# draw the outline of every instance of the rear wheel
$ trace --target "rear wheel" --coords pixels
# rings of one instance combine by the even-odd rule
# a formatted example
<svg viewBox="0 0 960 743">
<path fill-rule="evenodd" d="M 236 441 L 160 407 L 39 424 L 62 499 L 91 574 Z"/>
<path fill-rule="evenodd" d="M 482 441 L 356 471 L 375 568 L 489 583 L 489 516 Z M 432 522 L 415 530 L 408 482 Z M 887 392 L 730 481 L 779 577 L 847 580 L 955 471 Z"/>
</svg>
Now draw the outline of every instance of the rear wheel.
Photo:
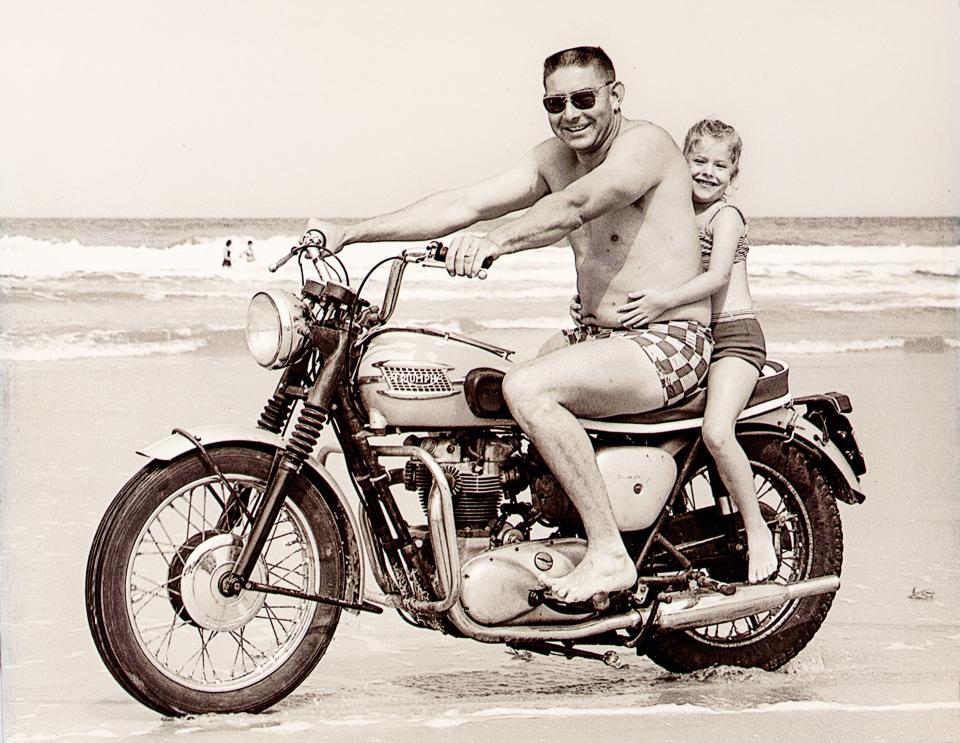
<svg viewBox="0 0 960 743">
<path fill-rule="evenodd" d="M 280 700 L 297 687 L 321 659 L 337 627 L 341 609 L 293 597 L 245 591 L 228 598 L 218 591 L 219 578 L 232 569 L 250 529 L 250 516 L 262 496 L 272 460 L 270 453 L 250 448 L 226 447 L 208 451 L 231 488 L 210 472 L 196 453 L 168 462 L 152 462 L 121 490 L 101 522 L 88 560 L 86 593 L 88 619 L 97 649 L 112 674 L 125 689 L 145 705 L 166 714 L 260 711 Z M 252 581 L 342 599 L 346 586 L 344 546 L 332 511 L 316 488 L 301 476 L 288 480 L 288 497 L 253 570 Z"/>
<path fill-rule="evenodd" d="M 780 563 L 772 581 L 785 584 L 822 576 L 840 574 L 843 546 L 841 525 L 836 502 L 816 463 L 803 451 L 773 436 L 746 438 L 742 443 L 751 463 L 762 512 L 770 524 Z M 741 619 L 700 628 L 663 634 L 652 638 L 647 649 L 648 656 L 662 667 L 675 672 L 688 672 L 715 665 L 731 665 L 775 670 L 797 655 L 815 634 L 824 620 L 833 600 L 833 593 L 828 593 L 790 601 L 772 610 Z M 696 508 L 713 503 L 707 467 L 696 470 L 684 487 L 684 495 L 689 507 Z M 731 565 L 745 565 L 743 557 L 731 558 Z"/>
</svg>

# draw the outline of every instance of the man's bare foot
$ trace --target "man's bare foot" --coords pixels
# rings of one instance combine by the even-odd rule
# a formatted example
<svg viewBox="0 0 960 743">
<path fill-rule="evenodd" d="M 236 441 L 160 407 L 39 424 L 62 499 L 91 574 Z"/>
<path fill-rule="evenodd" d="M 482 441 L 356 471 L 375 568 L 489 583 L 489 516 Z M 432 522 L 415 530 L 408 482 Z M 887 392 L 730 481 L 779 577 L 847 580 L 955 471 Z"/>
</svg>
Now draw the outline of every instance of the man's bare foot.
<svg viewBox="0 0 960 743">
<path fill-rule="evenodd" d="M 601 555 L 589 550 L 584 559 L 568 574 L 552 581 L 548 587 L 553 595 L 564 602 L 573 603 L 589 600 L 596 592 L 605 592 L 609 593 L 630 588 L 636 582 L 637 572 L 633 562 L 625 553 L 610 555 Z"/>
<path fill-rule="evenodd" d="M 755 583 L 768 579 L 778 567 L 778 557 L 775 550 L 771 533 L 765 525 L 759 533 L 755 534 L 747 533 L 748 555 L 748 582 Z"/>
</svg>

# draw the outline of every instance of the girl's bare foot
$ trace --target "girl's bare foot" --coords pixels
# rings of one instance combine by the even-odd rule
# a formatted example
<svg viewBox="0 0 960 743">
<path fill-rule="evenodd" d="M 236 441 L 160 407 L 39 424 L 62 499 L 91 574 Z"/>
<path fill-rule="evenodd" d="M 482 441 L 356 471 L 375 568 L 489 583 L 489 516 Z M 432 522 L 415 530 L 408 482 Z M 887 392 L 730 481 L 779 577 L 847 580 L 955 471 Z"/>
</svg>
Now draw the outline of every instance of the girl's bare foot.
<svg viewBox="0 0 960 743">
<path fill-rule="evenodd" d="M 773 542 L 772 534 L 764 524 L 762 528 L 756 533 L 747 532 L 748 558 L 748 582 L 753 583 L 761 582 L 769 578 L 777 569 L 779 561 Z"/>
</svg>

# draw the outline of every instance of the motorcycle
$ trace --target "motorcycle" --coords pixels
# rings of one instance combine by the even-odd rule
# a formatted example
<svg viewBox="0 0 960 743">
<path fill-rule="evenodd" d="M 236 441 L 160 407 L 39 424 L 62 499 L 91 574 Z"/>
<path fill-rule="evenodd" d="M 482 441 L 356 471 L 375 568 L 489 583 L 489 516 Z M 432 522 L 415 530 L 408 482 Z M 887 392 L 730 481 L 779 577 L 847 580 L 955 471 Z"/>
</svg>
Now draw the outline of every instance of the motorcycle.
<svg viewBox="0 0 960 743">
<path fill-rule="evenodd" d="M 513 351 L 451 332 L 389 325 L 407 266 L 441 266 L 445 249 L 439 242 L 406 250 L 371 269 L 356 291 L 320 236 L 295 247 L 270 270 L 297 256 L 301 270 L 301 292 L 259 291 L 249 305 L 245 338 L 259 365 L 284 372 L 254 429 L 214 426 L 174 432 L 139 452 L 150 460 L 118 493 L 103 517 L 92 545 L 86 572 L 86 608 L 93 639 L 105 665 L 123 688 L 143 704 L 166 715 L 262 711 L 292 693 L 323 658 L 343 611 L 380 613 L 391 608 L 414 626 L 528 652 L 597 659 L 618 666 L 619 652 L 588 649 L 601 645 L 635 651 L 674 673 L 723 664 L 776 670 L 800 652 L 821 626 L 839 587 L 843 548 L 838 502 L 861 503 L 864 462 L 849 420 L 850 400 L 840 392 L 791 397 L 786 363 L 769 360 L 738 423 L 737 435 L 751 462 L 761 509 L 771 531 L 779 561 L 775 576 L 763 583 L 745 584 L 747 561 L 743 525 L 701 441 L 704 394 L 647 414 L 581 421 L 591 438 L 625 544 L 640 573 L 632 589 L 576 603 L 562 603 L 544 589 L 545 579 L 569 572 L 586 553 L 585 533 L 576 509 L 508 411 L 500 387 Z M 370 275 L 384 262 L 392 265 L 380 306 L 359 296 Z M 329 456 L 342 456 L 358 503 L 355 509 L 327 466 Z M 340 446 L 316 446 L 328 425 Z M 421 515 L 407 521 L 400 505 L 408 497 L 407 509 Z M 303 278 L 312 260 L 319 279 Z M 380 591 L 366 585 L 370 573 Z"/>
</svg>

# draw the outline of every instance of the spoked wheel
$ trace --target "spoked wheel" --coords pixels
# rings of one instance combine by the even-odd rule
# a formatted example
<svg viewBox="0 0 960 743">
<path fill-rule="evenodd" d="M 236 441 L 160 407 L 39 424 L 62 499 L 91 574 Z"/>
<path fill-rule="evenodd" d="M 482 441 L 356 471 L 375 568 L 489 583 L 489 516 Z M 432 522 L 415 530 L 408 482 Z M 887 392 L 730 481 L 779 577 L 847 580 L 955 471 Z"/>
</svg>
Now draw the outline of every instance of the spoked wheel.
<svg viewBox="0 0 960 743">
<path fill-rule="evenodd" d="M 772 531 L 779 562 L 773 581 L 786 584 L 826 575 L 839 575 L 842 561 L 842 531 L 836 502 L 816 464 L 797 448 L 783 445 L 780 439 L 761 437 L 743 441 L 754 472 L 754 479 L 761 510 Z M 695 629 L 661 635 L 652 639 L 648 648 L 649 657 L 663 667 L 675 672 L 687 672 L 714 665 L 730 665 L 776 669 L 798 654 L 820 627 L 832 603 L 833 594 L 828 593 L 790 601 L 774 609 L 748 617 Z M 706 466 L 694 472 L 684 487 L 685 502 L 692 509 L 711 505 L 713 500 Z M 746 572 L 746 559 L 733 554 L 727 564 L 727 575 L 710 574 L 722 580 L 743 580 Z"/>
<path fill-rule="evenodd" d="M 340 608 L 293 597 L 248 591 L 229 597 L 219 591 L 220 578 L 232 570 L 250 528 L 250 521 L 263 492 L 273 457 L 256 449 L 224 448 L 209 451 L 230 487 L 209 471 L 196 453 L 168 462 L 152 462 L 124 487 L 105 515 L 92 547 L 87 572 L 88 620 L 100 655 L 121 686 L 143 703 L 165 714 L 259 711 L 277 702 L 303 681 L 325 652 L 339 620 Z M 252 581 L 295 591 L 342 598 L 346 586 L 344 546 L 334 516 L 321 494 L 306 480 L 296 476 L 289 481 L 288 496 L 251 576 Z"/>
</svg>

